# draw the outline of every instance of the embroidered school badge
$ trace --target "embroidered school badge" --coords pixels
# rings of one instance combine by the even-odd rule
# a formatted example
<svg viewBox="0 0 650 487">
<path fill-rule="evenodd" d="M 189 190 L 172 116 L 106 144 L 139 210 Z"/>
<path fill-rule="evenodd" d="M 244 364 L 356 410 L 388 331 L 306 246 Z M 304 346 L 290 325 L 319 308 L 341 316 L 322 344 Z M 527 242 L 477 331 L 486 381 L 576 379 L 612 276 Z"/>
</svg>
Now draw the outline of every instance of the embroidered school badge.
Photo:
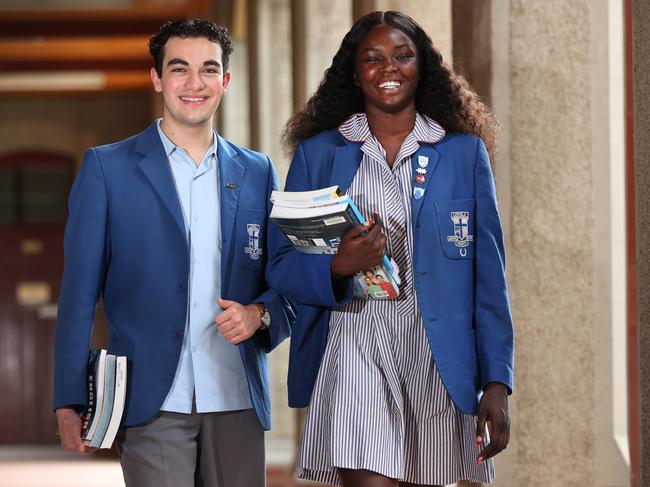
<svg viewBox="0 0 650 487">
<path fill-rule="evenodd" d="M 247 230 L 249 238 L 249 245 L 244 248 L 245 253 L 249 255 L 252 260 L 258 260 L 263 253 L 263 249 L 259 248 L 259 240 L 260 224 L 247 224 Z"/>
<path fill-rule="evenodd" d="M 453 242 L 459 249 L 460 255 L 464 257 L 467 253 L 467 249 L 466 249 L 473 240 L 473 235 L 469 235 L 469 212 L 456 211 L 449 213 L 454 226 L 454 235 L 447 236 L 447 242 Z"/>
</svg>

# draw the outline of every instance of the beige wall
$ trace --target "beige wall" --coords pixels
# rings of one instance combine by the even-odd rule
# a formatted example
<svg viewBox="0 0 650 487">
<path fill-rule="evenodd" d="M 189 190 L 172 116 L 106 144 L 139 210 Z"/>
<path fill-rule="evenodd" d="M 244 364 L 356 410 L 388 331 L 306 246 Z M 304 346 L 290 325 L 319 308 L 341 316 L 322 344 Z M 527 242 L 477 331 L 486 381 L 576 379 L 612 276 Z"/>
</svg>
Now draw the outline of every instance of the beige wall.
<svg viewBox="0 0 650 487">
<path fill-rule="evenodd" d="M 0 98 L 0 153 L 16 150 L 53 150 L 72 155 L 80 162 L 87 147 L 114 142 L 120 140 L 144 129 L 150 122 L 150 98 L 143 93 L 96 96 L 57 96 Z"/>
</svg>

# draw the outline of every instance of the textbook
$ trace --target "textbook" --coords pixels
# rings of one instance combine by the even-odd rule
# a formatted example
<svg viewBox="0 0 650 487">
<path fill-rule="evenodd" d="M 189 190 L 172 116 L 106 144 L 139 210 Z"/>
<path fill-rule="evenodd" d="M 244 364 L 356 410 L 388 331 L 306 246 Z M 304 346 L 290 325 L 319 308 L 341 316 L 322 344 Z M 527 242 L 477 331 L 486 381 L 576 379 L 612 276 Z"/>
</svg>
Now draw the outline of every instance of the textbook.
<svg viewBox="0 0 650 487">
<path fill-rule="evenodd" d="M 111 448 L 121 421 L 124 408 L 126 393 L 126 372 L 127 364 L 126 357 L 107 354 L 105 349 L 91 350 L 88 363 L 88 404 L 82 415 L 82 439 L 85 445 L 96 448 Z"/>
<path fill-rule="evenodd" d="M 271 197 L 273 205 L 270 218 L 287 237 L 298 251 L 313 254 L 335 254 L 344 235 L 353 226 L 365 224 L 365 220 L 353 200 L 336 186 L 316 190 L 301 192 L 287 192 L 273 191 Z M 381 264 L 354 275 L 354 296 L 360 299 L 392 299 L 399 295 L 400 280 L 398 267 L 392 258 L 385 255 Z"/>
</svg>

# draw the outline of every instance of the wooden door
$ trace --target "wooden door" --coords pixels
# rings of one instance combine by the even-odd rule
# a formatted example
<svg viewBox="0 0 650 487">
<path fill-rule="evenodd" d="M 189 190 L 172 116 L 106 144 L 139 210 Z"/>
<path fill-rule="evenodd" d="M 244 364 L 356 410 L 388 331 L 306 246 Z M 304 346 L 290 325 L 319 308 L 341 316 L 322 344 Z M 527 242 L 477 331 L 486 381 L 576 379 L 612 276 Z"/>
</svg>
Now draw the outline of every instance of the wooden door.
<svg viewBox="0 0 650 487">
<path fill-rule="evenodd" d="M 23 153 L 0 156 L 0 444 L 38 444 L 57 443 L 55 416 L 52 411 L 53 341 L 60 279 L 63 263 L 63 231 L 66 215 L 66 200 L 73 174 L 74 160 L 59 155 L 43 153 Z"/>
</svg>

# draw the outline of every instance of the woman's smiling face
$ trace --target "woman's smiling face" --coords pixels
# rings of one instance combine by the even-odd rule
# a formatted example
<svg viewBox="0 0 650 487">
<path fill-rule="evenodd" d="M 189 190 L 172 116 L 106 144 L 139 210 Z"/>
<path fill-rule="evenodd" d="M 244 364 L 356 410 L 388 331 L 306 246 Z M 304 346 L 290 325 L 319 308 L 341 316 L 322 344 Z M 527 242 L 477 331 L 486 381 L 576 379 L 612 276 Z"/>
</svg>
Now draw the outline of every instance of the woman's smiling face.
<svg viewBox="0 0 650 487">
<path fill-rule="evenodd" d="M 398 113 L 408 108 L 415 108 L 415 97 L 419 76 L 419 65 L 416 46 L 408 36 L 398 29 L 385 25 L 378 25 L 371 29 L 360 44 L 355 57 L 355 71 L 354 78 L 363 95 L 366 111 L 379 111 L 387 113 Z"/>
</svg>

